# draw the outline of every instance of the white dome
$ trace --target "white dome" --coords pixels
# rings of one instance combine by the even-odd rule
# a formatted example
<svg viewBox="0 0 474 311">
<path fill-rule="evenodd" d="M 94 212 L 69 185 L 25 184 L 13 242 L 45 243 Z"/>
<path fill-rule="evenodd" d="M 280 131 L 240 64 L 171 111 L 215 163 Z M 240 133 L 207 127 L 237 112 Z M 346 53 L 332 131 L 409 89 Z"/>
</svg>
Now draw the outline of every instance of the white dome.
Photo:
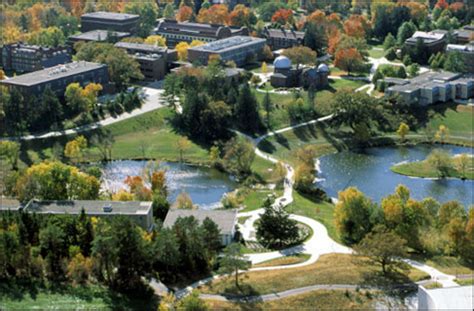
<svg viewBox="0 0 474 311">
<path fill-rule="evenodd" d="M 279 56 L 274 60 L 273 65 L 275 69 L 284 69 L 291 68 L 291 61 L 288 57 L 284 56 Z"/>
<path fill-rule="evenodd" d="M 329 69 L 327 65 L 323 63 L 319 65 L 317 69 L 319 73 L 320 72 L 329 72 Z"/>
</svg>

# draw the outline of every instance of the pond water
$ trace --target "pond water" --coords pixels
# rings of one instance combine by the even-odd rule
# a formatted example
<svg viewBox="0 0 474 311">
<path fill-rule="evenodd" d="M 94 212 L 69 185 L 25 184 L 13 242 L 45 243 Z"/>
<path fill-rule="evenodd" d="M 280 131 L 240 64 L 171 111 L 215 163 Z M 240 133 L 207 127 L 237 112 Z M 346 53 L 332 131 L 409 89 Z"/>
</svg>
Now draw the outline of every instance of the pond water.
<svg viewBox="0 0 474 311">
<path fill-rule="evenodd" d="M 317 184 L 332 197 L 337 197 L 337 192 L 353 185 L 378 203 L 384 197 L 392 193 L 398 184 L 403 184 L 409 187 L 412 197 L 419 200 L 430 196 L 441 202 L 452 200 L 457 200 L 464 204 L 466 208 L 473 204 L 473 195 L 474 181 L 470 180 L 464 181 L 457 179 L 446 179 L 438 180 L 417 178 L 400 175 L 392 172 L 390 168 L 397 163 L 424 160 L 433 149 L 438 148 L 446 150 L 453 155 L 463 153 L 472 154 L 472 149 L 454 146 L 440 146 L 420 145 L 412 147 L 384 147 L 370 148 L 361 153 L 346 151 L 325 156 L 320 158 Z"/>
<path fill-rule="evenodd" d="M 188 193 L 192 199 L 193 203 L 204 209 L 211 209 L 218 206 L 224 194 L 234 190 L 238 184 L 227 175 L 217 170 L 209 168 L 176 163 L 160 162 L 160 167 L 166 168 L 166 176 L 169 195 L 168 202 L 174 202 L 179 193 L 183 191 Z M 148 162 L 144 161 L 123 160 L 110 162 L 104 165 L 103 170 L 102 187 L 112 192 L 115 192 L 123 188 L 129 188 L 123 183 L 127 176 L 141 176 L 144 169 Z"/>
</svg>

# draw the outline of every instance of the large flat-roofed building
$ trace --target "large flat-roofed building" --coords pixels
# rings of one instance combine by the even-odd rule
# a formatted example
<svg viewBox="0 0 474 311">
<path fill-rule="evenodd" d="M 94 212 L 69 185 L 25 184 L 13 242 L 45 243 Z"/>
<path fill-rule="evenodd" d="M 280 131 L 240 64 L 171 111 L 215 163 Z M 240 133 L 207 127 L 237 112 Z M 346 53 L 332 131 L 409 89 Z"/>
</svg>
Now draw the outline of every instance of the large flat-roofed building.
<svg viewBox="0 0 474 311">
<path fill-rule="evenodd" d="M 71 61 L 71 56 L 66 47 L 59 47 L 55 48 L 24 44 L 22 43 L 5 44 L 1 49 L 1 65 L 3 69 L 8 71 L 12 70 L 19 73 L 35 71 L 61 64 L 67 63 Z"/>
<path fill-rule="evenodd" d="M 460 53 L 461 57 L 463 58 L 465 70 L 470 73 L 474 73 L 474 41 L 470 44 L 463 45 L 457 44 L 448 44 L 447 47 L 446 52 L 449 53 L 453 53 L 457 52 Z"/>
<path fill-rule="evenodd" d="M 17 76 L 7 79 L 1 80 L 0 84 L 6 86 L 11 89 L 14 88 L 25 94 L 34 95 L 39 95 L 43 93 L 46 87 L 50 87 L 57 95 L 63 95 L 66 88 L 70 83 L 77 82 L 84 86 L 92 82 L 102 84 L 104 87 L 109 82 L 107 66 L 103 64 L 81 61 L 79 61 L 53 67 Z"/>
<path fill-rule="evenodd" d="M 86 13 L 81 16 L 81 32 L 87 32 L 93 30 L 108 30 L 120 32 L 125 32 L 136 33 L 138 23 L 141 16 L 133 14 L 117 13 L 100 11 L 96 12 Z"/>
<path fill-rule="evenodd" d="M 112 217 L 121 215 L 128 217 L 145 230 L 151 230 L 153 227 L 153 215 L 152 202 L 147 202 L 129 201 L 125 202 L 113 201 L 87 200 L 75 200 L 53 201 L 42 201 L 32 200 L 27 203 L 23 209 L 26 212 L 41 214 L 66 215 L 79 215 L 84 210 L 85 214 L 92 217 Z"/>
<path fill-rule="evenodd" d="M 18 212 L 22 207 L 21 203 L 18 200 L 10 198 L 0 197 L 0 213 L 13 212 Z"/>
<path fill-rule="evenodd" d="M 68 37 L 68 44 L 72 47 L 77 42 L 105 42 L 114 43 L 119 41 L 122 39 L 130 36 L 130 32 L 121 32 L 102 30 L 93 30 Z"/>
<path fill-rule="evenodd" d="M 145 44 L 122 42 L 117 42 L 114 47 L 123 49 L 140 64 L 140 69 L 145 78 L 151 80 L 159 80 L 163 79 L 168 71 L 168 64 L 176 60 L 176 51 L 163 47 L 158 47 L 153 45 Z"/>
<path fill-rule="evenodd" d="M 167 47 L 173 48 L 180 42 L 186 42 L 190 43 L 194 40 L 198 40 L 204 42 L 210 42 L 234 36 L 246 36 L 250 34 L 246 27 L 229 27 L 224 25 L 195 23 L 191 22 L 177 22 L 176 20 L 168 19 L 162 19 L 155 30 L 156 34 L 166 38 Z"/>
<path fill-rule="evenodd" d="M 215 55 L 219 56 L 221 60 L 225 62 L 230 61 L 234 61 L 239 66 L 244 66 L 249 60 L 259 58 L 266 43 L 265 39 L 246 36 L 236 36 L 208 43 L 204 45 L 188 48 L 188 62 L 198 62 L 203 65 L 207 65 L 210 56 Z"/>
<path fill-rule="evenodd" d="M 453 32 L 453 36 L 457 44 L 466 44 L 472 41 L 474 41 L 474 25 L 465 25 L 465 26 Z"/>
<path fill-rule="evenodd" d="M 184 209 L 170 209 L 164 221 L 163 226 L 166 228 L 171 228 L 179 218 L 194 217 L 200 224 L 207 218 L 213 221 L 218 227 L 220 231 L 221 241 L 224 246 L 232 243 L 235 234 L 235 230 L 237 222 L 237 210 L 202 210 L 198 209 L 194 210 Z"/>
<path fill-rule="evenodd" d="M 288 48 L 295 46 L 302 45 L 304 40 L 305 32 L 283 29 L 285 28 L 278 29 L 264 28 L 262 35 L 267 41 L 267 45 L 269 45 L 272 50 L 276 50 Z"/>
<path fill-rule="evenodd" d="M 444 288 L 428 289 L 422 286 L 418 286 L 418 310 L 428 311 L 433 310 L 474 310 L 474 288 L 473 284 L 468 286 L 446 287 Z"/>
<path fill-rule="evenodd" d="M 417 31 L 409 38 L 405 42 L 405 46 L 409 49 L 414 49 L 420 39 L 423 44 L 424 49 L 425 48 L 428 55 L 433 54 L 440 52 L 444 52 L 447 42 L 447 31 L 443 30 L 434 30 L 430 32 Z"/>
<path fill-rule="evenodd" d="M 404 101 L 409 104 L 429 105 L 439 102 L 446 102 L 457 99 L 462 99 L 466 100 L 474 97 L 474 79 L 472 75 L 463 75 L 459 73 L 445 72 L 428 72 L 405 82 L 407 83 L 390 83 L 390 81 L 386 81 L 390 86 L 385 91 L 385 96 L 398 96 Z"/>
</svg>

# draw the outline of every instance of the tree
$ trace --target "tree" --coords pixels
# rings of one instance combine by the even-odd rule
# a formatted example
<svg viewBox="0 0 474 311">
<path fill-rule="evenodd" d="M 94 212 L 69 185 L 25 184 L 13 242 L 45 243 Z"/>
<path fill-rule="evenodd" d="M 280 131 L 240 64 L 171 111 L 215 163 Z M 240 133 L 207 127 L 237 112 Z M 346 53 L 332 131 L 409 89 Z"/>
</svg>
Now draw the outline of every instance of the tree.
<svg viewBox="0 0 474 311">
<path fill-rule="evenodd" d="M 79 161 L 82 159 L 83 152 L 86 147 L 87 149 L 87 139 L 83 136 L 81 135 L 70 141 L 66 144 L 64 151 L 64 155 L 72 161 L 74 162 Z"/>
<path fill-rule="evenodd" d="M 183 136 L 184 137 L 180 137 L 176 143 L 176 148 L 178 149 L 180 156 L 180 161 L 183 162 L 184 160 L 184 152 L 185 152 L 191 148 L 191 142 L 187 137 Z"/>
<path fill-rule="evenodd" d="M 85 257 L 80 253 L 78 253 L 70 260 L 67 269 L 67 274 L 68 278 L 72 280 L 76 284 L 85 284 L 88 279 L 92 269 L 92 259 Z"/>
<path fill-rule="evenodd" d="M 57 129 L 61 126 L 62 112 L 62 106 L 57 96 L 51 89 L 48 85 L 44 91 L 41 98 L 40 115 L 44 122 L 49 123 L 52 129 Z"/>
<path fill-rule="evenodd" d="M 201 123 L 203 127 L 200 131 L 200 135 L 208 141 L 212 141 L 220 139 L 224 139 L 228 138 L 230 134 L 229 129 L 231 126 L 232 109 L 225 102 L 221 101 L 212 101 L 208 103 L 206 108 L 201 111 L 200 115 Z"/>
<path fill-rule="evenodd" d="M 124 13 L 130 13 L 139 15 L 140 19 L 138 24 L 138 28 L 137 32 L 139 36 L 144 37 L 148 36 L 152 31 L 155 26 L 158 15 L 158 8 L 155 1 L 141 1 L 137 2 L 133 2 L 125 5 Z"/>
<path fill-rule="evenodd" d="M 465 153 L 464 153 L 454 158 L 454 165 L 457 171 L 461 174 L 462 178 L 466 178 L 466 170 L 468 169 L 472 162 L 472 157 Z"/>
<path fill-rule="evenodd" d="M 264 74 L 265 74 L 269 71 L 268 70 L 266 62 L 262 62 L 261 68 L 261 72 Z"/>
<path fill-rule="evenodd" d="M 209 310 L 209 308 L 207 304 L 204 300 L 199 297 L 199 295 L 198 291 L 194 291 L 189 295 L 188 295 L 181 300 L 178 305 L 176 309 L 176 310 L 193 311 L 205 311 Z"/>
<path fill-rule="evenodd" d="M 447 54 L 447 55 L 444 62 L 444 70 L 450 71 L 453 72 L 466 72 L 465 60 L 461 53 L 458 51 L 453 51 L 448 53 Z"/>
<path fill-rule="evenodd" d="M 347 35 L 353 37 L 361 38 L 365 38 L 366 36 L 370 30 L 370 24 L 363 15 L 353 14 L 354 15 L 350 15 L 348 19 L 344 22 L 344 30 Z"/>
<path fill-rule="evenodd" d="M 220 264 L 219 273 L 228 274 L 235 273 L 235 284 L 237 288 L 240 288 L 239 283 L 239 270 L 246 270 L 250 267 L 250 263 L 246 259 L 242 251 L 241 245 L 237 243 L 232 243 L 227 246 L 224 250 L 223 256 L 220 259 Z"/>
<path fill-rule="evenodd" d="M 376 264 L 381 266 L 384 276 L 386 276 L 388 272 L 396 267 L 402 266 L 402 262 L 400 258 L 404 257 L 406 253 L 405 248 L 406 241 L 401 238 L 396 234 L 379 225 L 364 237 L 361 242 L 356 245 L 355 249 L 358 255 L 368 257 L 372 263 Z"/>
<path fill-rule="evenodd" d="M 175 17 L 175 15 L 173 3 L 169 2 L 169 4 L 168 2 L 164 8 L 163 13 L 163 17 L 168 18 L 166 19 L 171 19 Z"/>
<path fill-rule="evenodd" d="M 191 7 L 187 6 L 180 6 L 177 13 L 176 14 L 176 20 L 180 22 L 188 21 L 189 20 L 193 19 L 194 15 L 193 10 Z"/>
<path fill-rule="evenodd" d="M 206 247 L 212 254 L 212 256 L 216 255 L 219 250 L 221 247 L 222 240 L 220 234 L 220 230 L 215 222 L 213 222 L 210 218 L 206 217 L 202 223 L 203 235 L 203 239 L 206 245 Z"/>
<path fill-rule="evenodd" d="M 276 11 L 273 15 L 271 19 L 272 23 L 274 23 L 280 25 L 293 24 L 294 20 L 293 19 L 293 12 L 291 9 L 287 9 L 281 8 Z"/>
<path fill-rule="evenodd" d="M 18 168 L 18 162 L 20 151 L 20 144 L 16 142 L 8 141 L 0 141 L 0 158 L 6 158 L 13 170 L 17 170 Z"/>
<path fill-rule="evenodd" d="M 128 55 L 124 50 L 116 48 L 113 52 L 107 55 L 102 55 L 98 60 L 102 63 L 107 63 L 111 82 L 114 82 L 119 89 L 123 89 L 131 80 L 140 80 L 144 78 L 143 74 L 140 71 L 140 67 L 137 61 Z"/>
<path fill-rule="evenodd" d="M 307 22 L 304 39 L 304 45 L 310 48 L 315 51 L 316 51 L 317 55 L 325 55 L 325 50 L 328 44 L 328 37 L 323 25 L 318 24 L 314 22 Z"/>
<path fill-rule="evenodd" d="M 188 43 L 186 42 L 179 42 L 176 46 L 175 48 L 177 52 L 178 56 L 178 59 L 181 61 L 186 61 L 187 59 L 187 55 L 188 55 L 187 51 L 189 48 L 190 47 Z"/>
<path fill-rule="evenodd" d="M 451 165 L 451 160 L 449 154 L 444 151 L 439 149 L 434 149 L 427 158 L 427 162 L 430 166 L 438 171 L 438 175 L 441 177 L 445 177 L 448 173 L 448 171 Z"/>
<path fill-rule="evenodd" d="M 163 37 L 159 35 L 150 35 L 152 36 L 148 36 L 144 41 L 145 44 L 150 44 L 155 46 L 159 46 L 166 47 L 166 39 Z"/>
<path fill-rule="evenodd" d="M 189 194 L 183 191 L 179 194 L 178 195 L 176 199 L 174 205 L 173 203 L 173 208 L 182 209 L 194 209 L 195 207 Z"/>
<path fill-rule="evenodd" d="M 223 4 L 213 4 L 209 9 L 203 8 L 199 11 L 197 18 L 197 21 L 201 23 L 220 24 L 226 24 L 228 20 L 229 14 L 228 8 L 227 5 Z"/>
<path fill-rule="evenodd" d="M 412 36 L 415 32 L 417 29 L 413 22 L 411 21 L 407 22 L 404 22 L 398 30 L 397 37 L 397 42 L 400 46 L 404 44 L 406 40 Z"/>
<path fill-rule="evenodd" d="M 338 201 L 336 205 L 334 213 L 335 217 L 335 224 L 342 241 L 348 244 L 355 244 L 361 241 L 372 229 L 371 216 L 374 212 L 375 206 L 365 195 L 354 187 L 350 187 L 338 193 Z"/>
<path fill-rule="evenodd" d="M 267 247 L 280 249 L 281 248 L 298 242 L 299 238 L 299 230 L 296 221 L 289 218 L 289 215 L 279 206 L 273 206 L 274 200 L 267 198 L 263 204 L 264 212 L 261 216 L 257 225 L 256 234 L 258 241 Z"/>
<path fill-rule="evenodd" d="M 62 228 L 51 221 L 45 228 L 41 229 L 39 233 L 39 237 L 40 249 L 42 257 L 46 259 L 46 268 L 48 277 L 52 279 L 58 279 L 64 275 L 61 262 L 66 255 L 67 250 L 65 248 L 65 233 Z"/>
<path fill-rule="evenodd" d="M 410 129 L 408 125 L 406 123 L 402 122 L 402 124 L 401 122 L 397 131 L 397 135 L 399 135 L 402 141 L 405 141 L 405 138 L 408 133 L 409 133 Z"/>
<path fill-rule="evenodd" d="M 317 55 L 316 52 L 307 47 L 301 46 L 294 46 L 296 47 L 289 48 L 284 50 L 282 54 L 290 59 L 293 63 L 297 64 L 297 67 L 302 64 L 310 65 L 315 63 Z"/>
<path fill-rule="evenodd" d="M 440 125 L 437 132 L 436 131 L 435 138 L 437 139 L 442 143 L 444 143 L 447 138 L 448 140 L 449 135 L 449 131 L 448 127 L 444 125 Z"/>
<path fill-rule="evenodd" d="M 266 125 L 269 130 L 270 128 L 270 114 L 274 108 L 274 106 L 272 102 L 268 91 L 267 91 L 263 99 L 263 104 L 262 104 L 266 113 Z"/>
<path fill-rule="evenodd" d="M 245 177 L 251 174 L 251 167 L 253 162 L 255 158 L 254 146 L 249 142 L 245 139 L 241 137 L 236 137 L 231 140 L 227 143 L 225 147 L 224 164 L 227 169 L 231 172 L 241 177 Z"/>
<path fill-rule="evenodd" d="M 348 49 L 341 49 L 337 51 L 335 56 L 334 65 L 339 68 L 348 72 L 348 75 L 350 75 L 351 71 L 360 71 L 363 66 L 363 59 L 361 54 L 354 48 L 350 48 Z"/>
<path fill-rule="evenodd" d="M 415 64 L 412 64 L 407 67 L 408 73 L 410 77 L 415 77 L 419 74 L 420 68 L 418 64 L 414 63 Z"/>
<path fill-rule="evenodd" d="M 241 27 L 245 26 L 249 28 L 251 28 L 257 21 L 257 19 L 252 9 L 249 8 L 244 5 L 238 3 L 230 13 L 228 17 L 229 24 L 232 26 Z"/>
<path fill-rule="evenodd" d="M 390 32 L 385 38 L 383 45 L 383 49 L 386 51 L 391 48 L 395 47 L 395 46 L 397 43 L 395 38 Z"/>
<path fill-rule="evenodd" d="M 259 113 L 258 108 L 258 103 L 254 95 L 249 88 L 248 84 L 243 84 L 240 89 L 239 95 L 237 100 L 237 104 L 235 110 L 235 119 L 236 117 L 238 127 L 248 133 L 253 133 L 257 131 L 261 128 L 261 122 Z"/>
</svg>

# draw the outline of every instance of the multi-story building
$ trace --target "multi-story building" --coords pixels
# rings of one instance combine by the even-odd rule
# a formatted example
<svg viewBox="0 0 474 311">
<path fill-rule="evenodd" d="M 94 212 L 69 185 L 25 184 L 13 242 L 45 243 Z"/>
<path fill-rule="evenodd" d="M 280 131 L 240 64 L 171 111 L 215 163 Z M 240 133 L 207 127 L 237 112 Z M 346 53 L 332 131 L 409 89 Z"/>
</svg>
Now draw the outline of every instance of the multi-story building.
<svg viewBox="0 0 474 311">
<path fill-rule="evenodd" d="M 219 56 L 221 60 L 225 62 L 230 61 L 234 61 L 239 66 L 243 66 L 250 60 L 259 58 L 266 43 L 265 39 L 246 36 L 237 36 L 211 42 L 197 47 L 192 47 L 188 49 L 188 62 L 198 62 L 203 65 L 207 65 L 210 56 L 214 55 Z"/>
<path fill-rule="evenodd" d="M 446 52 L 448 53 L 459 52 L 463 59 L 466 72 L 473 73 L 474 73 L 474 42 L 470 43 L 472 44 L 461 45 L 455 44 L 448 44 L 447 47 Z"/>
<path fill-rule="evenodd" d="M 237 223 L 237 210 L 202 210 L 198 209 L 194 210 L 178 209 L 170 209 L 163 223 L 163 228 L 171 228 L 179 218 L 194 217 L 201 224 L 207 217 L 211 220 L 217 225 L 220 232 L 221 242 L 223 246 L 230 244 L 234 239 L 235 232 Z"/>
<path fill-rule="evenodd" d="M 462 28 L 454 31 L 453 36 L 457 44 L 466 44 L 472 41 L 474 41 L 474 25 L 467 25 Z"/>
<path fill-rule="evenodd" d="M 71 61 L 71 56 L 66 47 L 60 47 L 54 48 L 23 44 L 24 43 L 14 43 L 5 45 L 1 49 L 1 65 L 4 70 L 10 71 L 12 70 L 19 73 L 35 71 L 61 64 L 67 63 Z"/>
<path fill-rule="evenodd" d="M 418 40 L 422 42 L 426 52 L 428 56 L 432 54 L 435 54 L 439 52 L 444 52 L 447 42 L 447 31 L 443 30 L 434 30 L 430 32 L 416 31 L 412 37 L 408 38 L 405 42 L 405 47 L 409 49 L 413 49 L 416 47 Z"/>
<path fill-rule="evenodd" d="M 43 93 L 46 87 L 50 87 L 53 91 L 59 95 L 63 95 L 66 88 L 70 83 L 77 82 L 84 86 L 92 82 L 101 84 L 105 86 L 109 82 L 107 66 L 103 64 L 81 61 L 57 66 L 17 76 L 7 79 L 1 80 L 0 84 L 12 89 L 14 88 L 25 94 L 32 95 L 39 95 Z"/>
<path fill-rule="evenodd" d="M 210 42 L 234 36 L 248 36 L 250 31 L 245 27 L 238 28 L 215 24 L 207 24 L 188 22 L 177 22 L 176 20 L 164 19 L 159 22 L 158 26 L 155 30 L 156 34 L 166 38 L 166 43 L 168 47 L 173 48 L 180 42 L 186 42 L 190 43 L 194 40 L 198 40 L 204 42 Z"/>
<path fill-rule="evenodd" d="M 305 32 L 283 29 L 285 28 L 278 29 L 264 28 L 262 35 L 267 41 L 267 45 L 269 45 L 272 50 L 276 50 L 288 48 L 299 45 L 302 45 L 304 40 Z"/>
<path fill-rule="evenodd" d="M 128 217 L 138 225 L 146 230 L 151 230 L 153 227 L 153 215 L 152 202 L 147 202 L 129 201 L 125 202 L 113 201 L 85 200 L 46 201 L 30 200 L 23 209 L 23 211 L 39 214 L 68 215 L 79 215 L 84 210 L 85 214 L 92 217 L 114 217 L 122 215 Z"/>
<path fill-rule="evenodd" d="M 138 24 L 140 17 L 139 15 L 131 14 L 118 13 L 106 12 L 101 11 L 97 12 L 86 13 L 81 16 L 81 31 L 86 32 L 94 30 L 107 30 L 119 32 L 128 32 L 134 34 L 136 33 Z"/>
<path fill-rule="evenodd" d="M 167 48 L 154 46 L 154 45 L 123 42 L 117 42 L 114 47 L 123 49 L 139 63 L 141 71 L 145 78 L 151 80 L 162 80 L 168 71 L 169 63 L 176 60 L 176 51 Z"/>
<path fill-rule="evenodd" d="M 68 45 L 72 48 L 76 42 L 105 42 L 114 43 L 119 41 L 122 39 L 130 36 L 130 32 L 119 32 L 104 30 L 94 30 L 82 33 L 68 37 Z"/>
<path fill-rule="evenodd" d="M 428 72 L 409 80 L 399 79 L 386 79 L 385 81 L 389 86 L 385 91 L 385 96 L 399 96 L 405 102 L 409 104 L 429 105 L 439 102 L 448 102 L 457 99 L 462 99 L 466 100 L 474 97 L 474 78 L 468 74 L 464 76 L 460 73 L 444 72 Z"/>
</svg>

